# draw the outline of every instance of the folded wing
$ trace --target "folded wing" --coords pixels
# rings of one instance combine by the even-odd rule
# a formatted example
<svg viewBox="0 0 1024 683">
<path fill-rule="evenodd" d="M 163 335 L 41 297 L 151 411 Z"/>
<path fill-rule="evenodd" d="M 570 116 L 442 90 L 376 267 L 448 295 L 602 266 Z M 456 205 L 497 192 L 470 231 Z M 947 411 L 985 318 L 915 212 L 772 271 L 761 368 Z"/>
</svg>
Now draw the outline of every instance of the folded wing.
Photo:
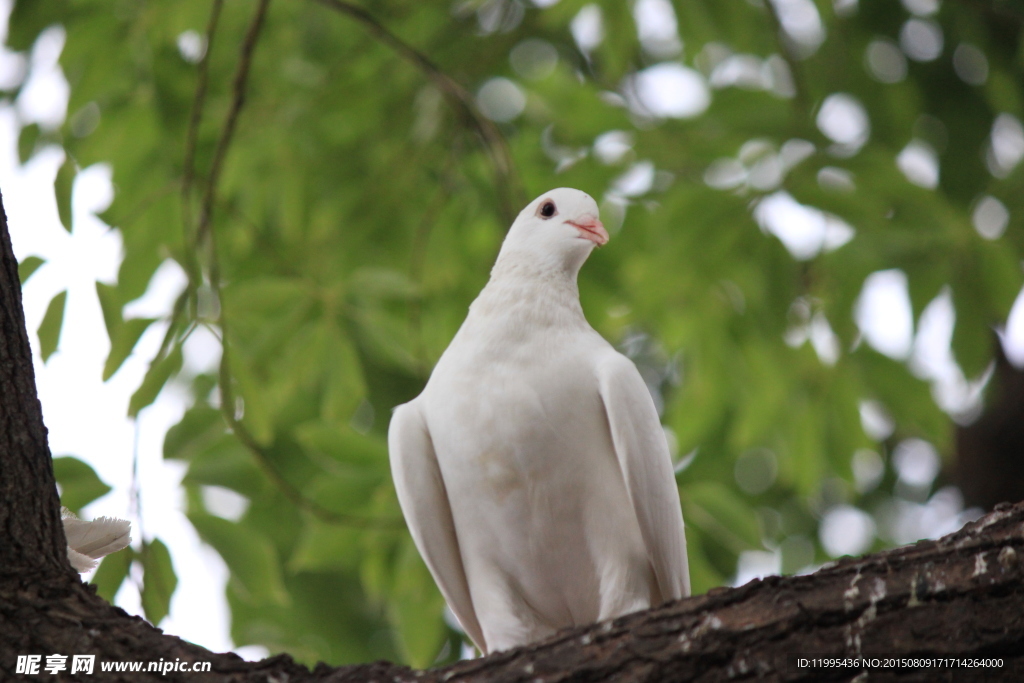
<svg viewBox="0 0 1024 683">
<path fill-rule="evenodd" d="M 610 353 L 599 362 L 598 371 L 600 392 L 605 408 L 616 454 L 639 525 L 651 565 L 654 571 L 662 599 L 668 601 L 689 595 L 690 586 L 684 529 L 679 496 L 667 443 L 653 400 L 639 372 L 629 359 L 617 353 Z"/>
<path fill-rule="evenodd" d="M 416 546 L 431 572 L 449 606 L 476 646 L 486 654 L 488 650 L 471 599 L 449 502 L 431 439 L 425 421 L 414 402 L 397 407 L 389 426 L 389 448 L 392 473 L 401 507 Z"/>
</svg>

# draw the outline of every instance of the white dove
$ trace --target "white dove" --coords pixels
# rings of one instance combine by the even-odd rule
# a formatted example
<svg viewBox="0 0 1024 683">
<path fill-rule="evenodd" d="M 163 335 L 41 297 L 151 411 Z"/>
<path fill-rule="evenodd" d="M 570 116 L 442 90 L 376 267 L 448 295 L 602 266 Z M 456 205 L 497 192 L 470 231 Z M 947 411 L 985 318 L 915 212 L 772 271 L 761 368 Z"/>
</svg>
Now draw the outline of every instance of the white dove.
<svg viewBox="0 0 1024 683">
<path fill-rule="evenodd" d="M 650 393 L 633 363 L 607 343 L 586 321 L 578 298 L 577 273 L 595 246 L 608 242 L 594 199 L 582 191 L 564 188 L 545 193 L 522 210 L 507 234 L 488 281 L 419 397 L 395 409 L 389 429 L 390 460 L 398 498 L 414 541 L 455 616 L 483 654 L 527 644 L 564 628 L 612 618 L 690 594 L 683 520 L 667 442 Z"/>
</svg>

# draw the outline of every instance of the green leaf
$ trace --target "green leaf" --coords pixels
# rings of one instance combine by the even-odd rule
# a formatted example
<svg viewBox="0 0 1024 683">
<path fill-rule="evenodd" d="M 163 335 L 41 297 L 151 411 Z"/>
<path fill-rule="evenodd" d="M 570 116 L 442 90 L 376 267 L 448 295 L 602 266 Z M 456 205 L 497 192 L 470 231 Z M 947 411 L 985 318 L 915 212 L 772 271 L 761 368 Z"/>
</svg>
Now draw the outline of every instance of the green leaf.
<svg viewBox="0 0 1024 683">
<path fill-rule="evenodd" d="M 273 418 L 269 393 L 253 372 L 250 365 L 243 362 L 240 353 L 235 353 L 230 358 L 231 371 L 236 383 L 237 395 L 243 399 L 244 412 L 243 419 L 245 424 L 255 439 L 262 445 L 269 445 L 273 438 L 274 431 Z"/>
<path fill-rule="evenodd" d="M 204 541 L 212 546 L 221 556 L 230 569 L 232 579 L 248 598 L 256 601 L 281 606 L 289 604 L 290 598 L 284 584 L 277 552 L 269 540 L 257 529 L 225 520 L 208 514 L 190 513 L 189 518 Z"/>
<path fill-rule="evenodd" d="M 156 319 L 136 318 L 127 321 L 119 327 L 111 340 L 111 349 L 104 366 L 102 378 L 104 382 L 114 375 L 131 353 L 141 336 Z"/>
<path fill-rule="evenodd" d="M 29 256 L 20 262 L 18 267 L 20 283 L 24 284 L 29 278 L 45 261 L 37 256 Z"/>
<path fill-rule="evenodd" d="M 72 231 L 72 209 L 71 202 L 74 179 L 77 173 L 77 168 L 73 159 L 68 154 L 64 163 L 58 171 L 54 183 L 54 188 L 59 216 L 62 224 L 69 233 Z"/>
<path fill-rule="evenodd" d="M 290 278 L 265 276 L 236 283 L 224 289 L 223 295 L 230 310 L 239 310 L 250 314 L 255 313 L 276 312 L 297 307 L 299 301 L 307 297 L 309 293 L 307 286 L 299 278 Z"/>
<path fill-rule="evenodd" d="M 27 163 L 35 151 L 40 132 L 38 124 L 33 123 L 22 127 L 18 139 L 18 152 L 20 163 L 23 165 Z"/>
<path fill-rule="evenodd" d="M 361 545 L 364 532 L 358 529 L 325 523 L 314 519 L 309 521 L 304 525 L 301 538 L 288 564 L 288 569 L 293 572 L 306 571 L 322 571 L 336 569 L 356 569 L 359 564 Z"/>
<path fill-rule="evenodd" d="M 414 298 L 418 292 L 416 284 L 404 273 L 395 270 L 367 266 L 356 270 L 352 275 L 349 282 L 349 290 L 353 295 L 370 299 L 391 299 L 404 300 Z"/>
<path fill-rule="evenodd" d="M 151 542 L 142 546 L 141 559 L 144 571 L 141 601 L 147 620 L 154 625 L 158 625 L 168 613 L 171 598 L 177 585 L 177 579 L 168 549 L 159 539 L 155 539 Z"/>
<path fill-rule="evenodd" d="M 339 330 L 335 324 L 329 324 L 324 331 L 326 338 L 328 351 L 325 358 L 326 369 L 324 394 L 321 409 L 321 418 L 331 422 L 347 421 L 366 394 L 366 389 L 362 368 L 359 362 L 358 355 L 352 341 Z"/>
<path fill-rule="evenodd" d="M 169 428 L 164 439 L 163 456 L 166 459 L 190 460 L 196 452 L 224 433 L 224 423 L 221 411 L 204 404 L 200 404 L 193 407 L 185 413 L 177 424 Z"/>
<path fill-rule="evenodd" d="M 791 404 L 791 414 L 787 416 L 788 436 L 789 449 L 781 455 L 785 461 L 782 469 L 788 473 L 798 492 L 803 495 L 811 495 L 826 473 L 827 452 L 822 436 L 824 429 L 824 412 L 818 403 L 802 400 L 797 400 Z"/>
<path fill-rule="evenodd" d="M 981 286 L 979 282 L 965 280 L 954 285 L 952 291 L 956 317 L 951 346 L 956 360 L 967 378 L 977 377 L 991 360 L 995 337 L 990 328 L 992 321 L 987 317 L 985 308 L 979 304 Z"/>
<path fill-rule="evenodd" d="M 362 347 L 366 353 L 382 364 L 409 371 L 416 369 L 416 360 L 412 352 L 413 345 L 407 321 L 377 306 L 369 305 L 355 308 L 352 312 L 352 321 Z"/>
<path fill-rule="evenodd" d="M 762 547 L 760 531 L 755 511 L 741 498 L 723 484 L 713 481 L 689 483 L 681 492 L 685 520 L 687 524 L 694 524 L 699 527 L 707 534 L 736 553 L 749 549 L 754 549 Z"/>
<path fill-rule="evenodd" d="M 48 306 L 42 321 L 37 331 L 40 345 L 40 354 L 44 362 L 55 352 L 58 346 L 64 315 L 67 296 L 67 291 L 65 290 L 54 297 Z"/>
<path fill-rule="evenodd" d="M 113 602 L 114 598 L 128 574 L 132 563 L 138 556 L 130 546 L 122 550 L 106 556 L 102 559 L 98 569 L 92 579 L 91 583 L 96 586 L 98 595 L 109 602 Z"/>
<path fill-rule="evenodd" d="M 986 240 L 977 246 L 977 271 L 984 296 L 989 301 L 990 317 L 1001 322 L 1005 320 L 1022 287 L 1022 270 L 1020 256 L 1005 242 L 990 242 Z"/>
<path fill-rule="evenodd" d="M 139 411 L 148 406 L 154 401 L 170 377 L 180 370 L 183 360 L 181 348 L 177 346 L 168 356 L 152 364 L 149 369 L 141 385 L 133 394 L 130 400 L 128 413 L 129 417 L 136 417 Z"/>
<path fill-rule="evenodd" d="M 222 486 L 236 491 L 251 498 L 265 494 L 268 486 L 267 478 L 256 464 L 252 455 L 238 440 L 234 435 L 223 432 L 208 440 L 197 440 L 194 444 L 187 447 L 181 454 L 190 458 L 190 466 L 183 483 Z"/>
<path fill-rule="evenodd" d="M 7 42 L 10 49 L 21 51 L 29 49 L 42 30 L 59 20 L 59 15 L 60 6 L 55 3 L 15 3 L 9 19 L 10 25 Z"/>
<path fill-rule="evenodd" d="M 117 286 L 111 285 L 96 281 L 95 285 L 109 339 L 113 339 L 117 330 L 123 322 L 122 313 L 122 307 Z"/>
<path fill-rule="evenodd" d="M 705 534 L 694 525 L 687 524 L 685 530 L 687 541 L 687 559 L 691 584 L 691 595 L 700 595 L 715 587 L 721 586 L 727 578 L 717 571 L 709 559 L 705 545 L 707 541 Z"/>
<path fill-rule="evenodd" d="M 388 457 L 387 444 L 381 436 L 359 434 L 350 427 L 324 422 L 316 421 L 301 425 L 295 429 L 294 435 L 304 449 L 315 457 L 319 457 L 324 467 L 337 469 L 339 465 L 379 472 L 386 472 L 388 467 Z"/>
<path fill-rule="evenodd" d="M 427 668 L 438 655 L 448 630 L 441 616 L 444 606 L 444 600 L 424 563 L 411 542 L 404 543 L 398 564 L 392 598 L 390 604 L 399 637 L 399 643 L 405 660 L 415 668 Z"/>
<path fill-rule="evenodd" d="M 357 514 L 371 502 L 380 486 L 389 480 L 386 473 L 346 467 L 345 471 L 325 473 L 317 477 L 306 490 L 310 498 L 322 506 L 333 511 L 344 514 Z"/>
<path fill-rule="evenodd" d="M 56 480 L 61 488 L 61 504 L 77 514 L 85 506 L 91 502 L 105 495 L 112 489 L 101 480 L 90 465 L 77 458 L 69 456 L 53 458 L 53 467 Z"/>
</svg>

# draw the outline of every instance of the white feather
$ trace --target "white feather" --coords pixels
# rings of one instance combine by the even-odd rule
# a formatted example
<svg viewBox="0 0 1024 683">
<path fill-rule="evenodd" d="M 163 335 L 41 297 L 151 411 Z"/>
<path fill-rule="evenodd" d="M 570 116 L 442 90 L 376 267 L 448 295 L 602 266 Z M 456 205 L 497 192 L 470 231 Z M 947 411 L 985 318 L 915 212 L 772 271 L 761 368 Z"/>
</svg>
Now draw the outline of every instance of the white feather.
<svg viewBox="0 0 1024 683">
<path fill-rule="evenodd" d="M 68 546 L 67 551 L 68 558 L 74 569 L 80 573 L 84 573 L 90 571 L 96 567 L 99 561 L 80 553 Z"/>
<path fill-rule="evenodd" d="M 88 571 L 95 567 L 96 561 L 109 554 L 123 549 L 131 543 L 129 521 L 108 517 L 100 517 L 91 521 L 82 521 L 65 509 L 62 520 L 68 547 L 68 555 L 72 565 L 79 572 Z"/>
<path fill-rule="evenodd" d="M 485 653 L 529 643 L 563 628 L 611 618 L 689 594 L 683 523 L 667 444 L 652 400 L 635 366 L 606 342 L 586 323 L 579 300 L 575 276 L 595 245 L 608 238 L 597 220 L 597 204 L 582 191 L 561 189 L 544 194 L 525 208 L 510 230 L 486 287 L 471 307 L 468 317 L 439 361 L 420 397 L 396 409 L 388 434 L 395 487 L 413 539 L 450 606 L 476 645 Z M 540 209 L 550 200 L 559 208 L 555 216 L 543 216 Z"/>
<path fill-rule="evenodd" d="M 473 609 L 446 493 L 432 445 L 421 416 L 414 405 L 403 405 L 396 410 L 389 429 L 389 445 L 396 489 L 407 517 L 414 520 L 409 526 L 415 542 L 446 600 L 465 631 L 482 650 L 486 652 L 486 645 Z"/>
</svg>

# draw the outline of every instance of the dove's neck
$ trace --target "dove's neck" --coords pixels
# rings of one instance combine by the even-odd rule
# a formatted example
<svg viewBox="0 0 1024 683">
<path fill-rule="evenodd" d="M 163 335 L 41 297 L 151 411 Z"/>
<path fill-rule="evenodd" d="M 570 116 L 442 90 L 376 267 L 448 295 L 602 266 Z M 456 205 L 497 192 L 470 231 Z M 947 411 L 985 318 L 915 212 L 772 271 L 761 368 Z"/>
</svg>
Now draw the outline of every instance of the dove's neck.
<svg viewBox="0 0 1024 683">
<path fill-rule="evenodd" d="M 588 327 L 580 302 L 575 272 L 568 272 L 560 268 L 550 268 L 543 264 L 521 259 L 503 258 L 499 256 L 487 285 L 470 307 L 470 317 L 486 319 L 490 329 L 504 328 L 503 333 L 508 334 L 517 329 L 521 330 L 557 327 L 565 328 Z"/>
</svg>

